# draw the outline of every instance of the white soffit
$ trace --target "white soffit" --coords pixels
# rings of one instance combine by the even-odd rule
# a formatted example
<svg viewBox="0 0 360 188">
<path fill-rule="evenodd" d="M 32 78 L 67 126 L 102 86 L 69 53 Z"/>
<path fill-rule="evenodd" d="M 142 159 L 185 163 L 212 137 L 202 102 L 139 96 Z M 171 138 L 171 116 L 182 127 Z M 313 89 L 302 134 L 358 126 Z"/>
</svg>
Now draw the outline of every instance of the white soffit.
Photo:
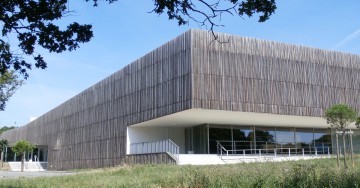
<svg viewBox="0 0 360 188">
<path fill-rule="evenodd" d="M 298 116 L 282 115 L 263 113 L 240 112 L 236 111 L 213 110 L 201 109 L 191 109 L 165 116 L 137 124 L 131 125 L 131 127 L 153 126 L 156 127 L 185 127 L 197 125 L 206 123 L 224 125 L 247 125 L 270 126 L 292 127 L 311 128 L 328 128 L 329 126 L 324 118 L 320 117 Z M 355 125 L 353 124 L 348 127 L 354 129 Z"/>
</svg>

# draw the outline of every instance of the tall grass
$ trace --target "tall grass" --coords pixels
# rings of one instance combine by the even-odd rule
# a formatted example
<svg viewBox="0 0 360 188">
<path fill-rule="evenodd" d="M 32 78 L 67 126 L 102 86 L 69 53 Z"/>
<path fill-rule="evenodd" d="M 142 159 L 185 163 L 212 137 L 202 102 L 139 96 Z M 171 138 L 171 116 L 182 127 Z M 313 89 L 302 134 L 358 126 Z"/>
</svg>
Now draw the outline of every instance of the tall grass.
<svg viewBox="0 0 360 188">
<path fill-rule="evenodd" d="M 344 169 L 337 170 L 335 159 L 316 159 L 318 160 L 279 162 L 257 163 L 226 165 L 198 166 L 169 166 L 157 165 L 121 167 L 116 168 L 92 170 L 81 171 L 75 175 L 58 177 L 38 178 L 27 178 L 4 180 L 0 181 L 0 187 L 192 187 L 196 188 L 205 187 L 274 187 L 292 187 L 296 188 L 327 187 L 350 187 L 360 187 L 360 170 L 356 169 L 342 170 Z M 360 167 L 360 163 L 358 160 L 356 165 Z"/>
</svg>

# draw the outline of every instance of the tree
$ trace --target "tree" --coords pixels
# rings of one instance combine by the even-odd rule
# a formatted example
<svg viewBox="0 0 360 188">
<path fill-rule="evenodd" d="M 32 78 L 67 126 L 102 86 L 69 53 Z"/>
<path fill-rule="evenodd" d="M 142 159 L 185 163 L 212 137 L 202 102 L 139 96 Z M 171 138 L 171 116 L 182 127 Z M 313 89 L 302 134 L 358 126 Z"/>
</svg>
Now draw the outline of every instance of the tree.
<svg viewBox="0 0 360 188">
<path fill-rule="evenodd" d="M 5 139 L 1 139 L 0 142 L 0 148 L 1 158 L 2 168 L 3 166 L 4 154 L 4 150 L 8 145 L 8 141 Z M 3 126 L 5 127 L 1 127 L 0 130 L 0 135 L 4 132 L 8 130 L 14 129 L 16 127 L 12 126 L 11 127 Z"/>
<path fill-rule="evenodd" d="M 25 171 L 24 170 L 24 167 L 25 153 L 31 151 L 36 147 L 29 142 L 25 140 L 20 140 L 16 142 L 12 148 L 12 150 L 16 155 L 20 155 L 21 159 L 21 172 Z"/>
<path fill-rule="evenodd" d="M 256 141 L 261 142 L 271 142 L 269 143 L 275 142 L 274 137 L 275 136 L 271 135 L 268 131 L 259 130 L 255 130 L 256 140 Z M 249 134 L 250 136 L 250 133 Z"/>
<path fill-rule="evenodd" d="M 348 125 L 356 120 L 356 113 L 352 108 L 347 105 L 343 104 L 338 104 L 326 109 L 324 118 L 326 119 L 328 124 L 333 128 L 334 128 L 342 134 L 343 147 L 344 153 L 344 165 L 345 169 L 347 168 L 346 157 L 346 152 L 345 133 L 345 129 Z M 336 140 L 337 144 L 337 152 L 338 168 L 339 166 L 339 152 L 338 140 Z"/>
<path fill-rule="evenodd" d="M 11 126 L 7 127 L 9 126 L 4 126 L 0 128 L 0 135 L 4 132 L 15 128 L 15 126 Z"/>
<path fill-rule="evenodd" d="M 14 71 L 10 71 L 12 72 L 6 72 L 0 76 L 0 111 L 4 111 L 6 104 L 6 103 L 19 87 L 23 84 L 23 80 L 19 80 L 18 76 L 16 75 Z"/>
<path fill-rule="evenodd" d="M 355 125 L 358 127 L 356 128 L 360 128 L 360 117 L 357 117 L 356 120 Z"/>
<path fill-rule="evenodd" d="M 29 76 L 28 70 L 32 69 L 34 64 L 36 68 L 44 69 L 47 67 L 47 63 L 41 54 L 38 54 L 36 49 L 40 47 L 52 53 L 58 53 L 76 50 L 83 43 L 89 42 L 93 36 L 92 25 L 88 24 L 80 24 L 76 22 L 71 23 L 65 27 L 60 27 L 58 20 L 67 16 L 71 16 L 72 11 L 67 7 L 69 0 L 0 0 L 0 26 L 1 30 L 0 47 L 0 76 L 4 75 L 8 72 L 15 71 L 27 79 Z M 250 17 L 255 14 L 259 14 L 259 22 L 264 22 L 273 14 L 276 8 L 275 0 L 218 0 L 214 1 L 196 0 L 153 0 L 155 8 L 151 12 L 161 15 L 165 12 L 170 20 L 175 19 L 179 26 L 187 24 L 190 20 L 208 28 L 213 33 L 214 39 L 219 41 L 214 32 L 214 27 L 222 26 L 219 22 L 223 14 L 238 15 L 241 17 L 245 15 Z M 14 50 L 9 41 L 11 37 L 8 36 L 16 36 L 16 41 L 12 41 L 11 44 L 17 44 L 20 50 Z M 93 2 L 94 6 L 98 6 L 98 0 L 85 0 L 88 2 Z M 118 0 L 104 0 L 110 3 L 116 2 Z M 29 61 L 27 57 L 34 59 Z"/>
<path fill-rule="evenodd" d="M 0 73 L 4 74 L 10 70 L 16 70 L 26 78 L 29 76 L 26 69 L 32 69 L 32 64 L 28 61 L 24 59 L 24 55 L 28 56 L 32 56 L 35 61 L 35 67 L 45 69 L 47 64 L 41 55 L 36 53 L 35 46 L 39 46 L 51 52 L 60 53 L 64 51 L 71 51 L 76 49 L 79 47 L 79 43 L 89 42 L 93 35 L 91 28 L 91 25 L 82 25 L 76 22 L 69 24 L 63 31 L 59 26 L 55 24 L 55 21 L 70 14 L 70 11 L 66 8 L 67 0 L 4 0 L 0 2 L 0 22 L 2 26 L 2 37 L 6 38 L 12 33 L 16 35 L 18 42 L 18 47 L 23 51 L 19 54 L 11 50 L 9 43 L 1 39 L 0 42 Z"/>
<path fill-rule="evenodd" d="M 11 69 L 17 71 L 23 75 L 25 79 L 29 76 L 27 70 L 32 68 L 32 63 L 24 59 L 24 56 L 32 56 L 35 63 L 36 68 L 46 69 L 47 64 L 41 55 L 36 53 L 35 47 L 41 47 L 51 52 L 60 53 L 66 51 L 71 51 L 77 49 L 80 43 L 88 43 L 93 36 L 92 25 L 88 24 L 81 24 L 74 22 L 68 25 L 65 29 L 61 29 L 55 21 L 70 15 L 74 11 L 69 10 L 67 6 L 68 0 L 4 0 L 0 2 L 0 22 L 2 26 L 2 37 L 7 38 L 12 33 L 16 35 L 22 54 L 11 50 L 10 43 L 0 38 L 0 74 L 4 74 Z M 175 19 L 179 25 L 185 25 L 191 20 L 199 23 L 204 26 L 208 25 L 212 32 L 215 26 L 221 26 L 216 19 L 219 19 L 224 13 L 241 16 L 246 15 L 250 17 L 254 14 L 260 14 L 259 18 L 259 22 L 264 22 L 273 14 L 276 8 L 275 0 L 221 0 L 215 1 L 215 3 L 203 0 L 153 0 L 155 8 L 151 11 L 157 14 L 162 14 L 166 12 L 170 20 Z M 94 2 L 94 6 L 98 6 L 98 0 L 85 0 Z M 112 3 L 118 0 L 106 0 L 107 2 Z"/>
<path fill-rule="evenodd" d="M 223 14 L 237 15 L 241 17 L 245 15 L 249 17 L 253 16 L 255 14 L 260 14 L 258 22 L 265 22 L 275 11 L 277 7 L 276 6 L 275 0 L 217 0 L 213 1 L 199 0 L 153 0 L 155 8 L 151 11 L 160 15 L 166 12 L 170 20 L 175 19 L 179 26 L 187 24 L 190 20 L 195 22 L 202 26 L 208 27 L 212 33 L 215 40 L 218 40 L 218 36 L 214 32 L 214 27 L 224 26 L 219 23 Z M 112 2 L 118 0 L 110 0 Z M 94 0 L 95 4 L 98 1 Z"/>
<path fill-rule="evenodd" d="M 0 139 L 0 145 L 1 159 L 2 166 L 3 168 L 4 153 L 3 153 L 5 148 L 8 146 L 8 141 L 6 139 L 2 139 L 1 141 Z"/>
</svg>

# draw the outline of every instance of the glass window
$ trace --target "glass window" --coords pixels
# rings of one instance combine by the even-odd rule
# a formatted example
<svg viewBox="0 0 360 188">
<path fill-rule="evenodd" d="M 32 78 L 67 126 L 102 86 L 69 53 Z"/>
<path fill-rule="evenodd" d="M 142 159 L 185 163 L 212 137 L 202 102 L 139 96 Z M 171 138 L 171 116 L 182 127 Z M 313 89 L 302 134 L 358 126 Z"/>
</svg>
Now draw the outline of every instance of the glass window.
<svg viewBox="0 0 360 188">
<path fill-rule="evenodd" d="M 231 138 L 232 140 L 231 133 L 231 127 L 221 126 L 219 126 L 215 127 L 213 126 L 209 128 L 209 137 L 210 153 L 212 154 L 216 154 L 217 152 L 217 141 L 219 141 L 225 149 L 230 150 L 232 149 L 232 145 Z"/>
<path fill-rule="evenodd" d="M 360 153 L 360 130 L 358 129 L 354 130 L 351 130 L 355 133 L 352 136 L 353 142 L 353 146 L 355 154 L 356 153 Z M 334 145 L 336 145 L 335 143 Z"/>
<path fill-rule="evenodd" d="M 294 143 L 295 139 L 294 138 L 294 132 L 293 128 L 276 128 L 276 142 L 279 143 L 283 143 L 285 144 L 290 143 Z"/>
<path fill-rule="evenodd" d="M 303 152 L 306 154 L 314 154 L 315 151 L 313 147 L 314 134 L 313 129 L 297 128 L 296 129 L 295 137 L 296 143 L 296 148 L 298 148 L 298 152 Z"/>
<path fill-rule="evenodd" d="M 315 144 L 318 143 L 331 143 L 331 138 L 330 131 L 327 129 L 314 129 L 314 140 Z"/>
<path fill-rule="evenodd" d="M 265 149 L 266 153 L 271 153 L 274 151 L 272 150 L 276 148 L 275 137 L 276 139 L 275 129 L 274 127 L 255 127 L 256 149 Z"/>
<path fill-rule="evenodd" d="M 253 153 L 252 149 L 255 149 L 254 140 L 254 132 L 253 127 L 247 126 L 233 126 L 233 148 L 236 150 L 242 150 L 242 151 L 238 151 L 238 153 L 246 152 L 247 153 Z"/>
<path fill-rule="evenodd" d="M 296 132 L 295 137 L 296 143 L 301 144 L 307 144 L 305 145 L 311 144 L 313 143 L 314 137 L 313 129 L 306 129 L 296 128 Z"/>
<path fill-rule="evenodd" d="M 330 129 L 314 129 L 314 145 L 316 149 L 318 154 L 326 154 L 327 152 L 331 152 L 331 138 Z"/>
<path fill-rule="evenodd" d="M 254 137 L 254 132 L 252 128 L 252 127 L 249 126 L 243 127 L 234 126 L 233 129 L 233 137 L 234 141 L 251 141 L 255 139 L 253 139 Z"/>
<path fill-rule="evenodd" d="M 275 129 L 272 127 L 255 127 L 255 130 L 256 142 L 267 142 L 271 143 L 275 142 L 275 136 L 276 138 Z"/>
</svg>

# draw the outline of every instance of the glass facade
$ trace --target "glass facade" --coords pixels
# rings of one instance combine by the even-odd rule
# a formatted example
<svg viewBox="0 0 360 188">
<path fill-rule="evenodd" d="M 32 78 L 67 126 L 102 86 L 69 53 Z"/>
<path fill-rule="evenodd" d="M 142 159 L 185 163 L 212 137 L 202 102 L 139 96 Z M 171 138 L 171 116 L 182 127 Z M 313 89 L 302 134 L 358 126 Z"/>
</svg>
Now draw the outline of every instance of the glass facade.
<svg viewBox="0 0 360 188">
<path fill-rule="evenodd" d="M 331 134 L 330 129 L 297 128 L 289 127 L 276 127 L 250 126 L 208 125 L 209 137 L 209 149 L 208 153 L 215 154 L 217 153 L 217 143 L 219 143 L 232 154 L 253 154 L 258 153 L 260 149 L 265 153 L 274 153 L 275 149 L 278 154 L 291 152 L 292 153 L 300 153 L 304 152 L 306 154 L 326 154 L 332 151 Z"/>
<path fill-rule="evenodd" d="M 46 162 L 47 160 L 47 147 L 45 146 L 41 146 L 36 148 L 35 148 L 31 151 L 33 152 L 27 152 L 24 157 L 25 157 L 25 161 L 35 161 Z M 21 161 L 21 159 L 20 155 L 16 155 L 12 150 L 11 147 L 7 147 L 4 152 L 4 160 L 7 162 Z"/>
<path fill-rule="evenodd" d="M 209 128 L 209 143 L 210 153 L 216 153 L 217 151 L 217 141 L 223 143 L 223 147 L 228 150 L 232 150 L 232 145 L 231 141 L 232 137 L 232 131 L 230 126 L 211 126 L 213 127 Z M 229 139 L 230 137 L 230 141 Z"/>
<path fill-rule="evenodd" d="M 189 127 L 185 129 L 185 153 L 192 154 L 218 154 L 218 150 L 217 143 L 221 144 L 230 154 L 258 154 L 259 152 L 268 154 L 274 154 L 272 153 L 288 155 L 289 153 L 294 154 L 333 154 L 336 150 L 335 130 L 328 128 L 321 129 L 319 128 L 305 128 L 289 127 L 267 126 L 248 126 L 209 124 L 196 125 L 198 126 Z M 354 134 L 352 134 L 354 153 L 360 153 L 360 130 L 353 130 Z M 346 140 L 347 152 L 350 153 L 350 135 L 346 135 Z M 340 152 L 343 152 L 342 138 L 339 134 L 339 148 Z"/>
<path fill-rule="evenodd" d="M 274 127 L 256 127 L 255 132 L 256 144 L 256 148 L 259 149 L 265 149 L 266 153 L 273 153 L 273 149 L 277 148 L 276 144 L 276 132 Z"/>
<path fill-rule="evenodd" d="M 208 127 L 205 123 L 204 125 L 200 125 L 192 127 L 186 128 L 185 131 L 185 152 L 188 154 L 201 154 L 208 153 L 209 149 L 208 148 Z M 216 137 L 219 138 L 221 137 Z"/>
<path fill-rule="evenodd" d="M 239 154 L 240 150 L 244 150 L 247 153 L 252 153 L 252 149 L 255 148 L 254 144 L 254 140 L 255 136 L 254 135 L 254 131 L 253 127 L 247 126 L 243 126 L 245 127 L 232 127 L 233 133 L 233 145 L 232 143 L 233 149 L 232 147 L 233 152 L 231 153 L 234 153 Z"/>
<path fill-rule="evenodd" d="M 352 153 L 351 152 L 351 141 L 352 139 L 353 151 L 354 153 L 359 154 L 360 152 L 360 130 L 358 129 L 356 130 L 352 130 L 353 132 L 353 134 L 346 134 L 345 137 L 345 142 L 347 153 L 348 154 Z M 332 130 L 331 133 L 331 138 L 329 137 L 321 137 L 316 140 L 322 141 L 320 140 L 324 139 L 328 139 L 332 141 L 332 146 L 334 153 L 336 150 L 336 137 L 335 130 Z M 343 141 L 342 134 L 339 134 L 338 136 L 339 150 L 340 154 L 342 155 L 344 151 L 343 146 Z"/>
<path fill-rule="evenodd" d="M 295 137 L 296 147 L 298 148 L 302 148 L 306 151 L 303 151 L 310 154 L 314 153 L 315 149 L 314 146 L 314 129 L 311 129 L 297 128 L 295 133 Z M 325 128 L 324 130 L 326 130 Z"/>
</svg>

